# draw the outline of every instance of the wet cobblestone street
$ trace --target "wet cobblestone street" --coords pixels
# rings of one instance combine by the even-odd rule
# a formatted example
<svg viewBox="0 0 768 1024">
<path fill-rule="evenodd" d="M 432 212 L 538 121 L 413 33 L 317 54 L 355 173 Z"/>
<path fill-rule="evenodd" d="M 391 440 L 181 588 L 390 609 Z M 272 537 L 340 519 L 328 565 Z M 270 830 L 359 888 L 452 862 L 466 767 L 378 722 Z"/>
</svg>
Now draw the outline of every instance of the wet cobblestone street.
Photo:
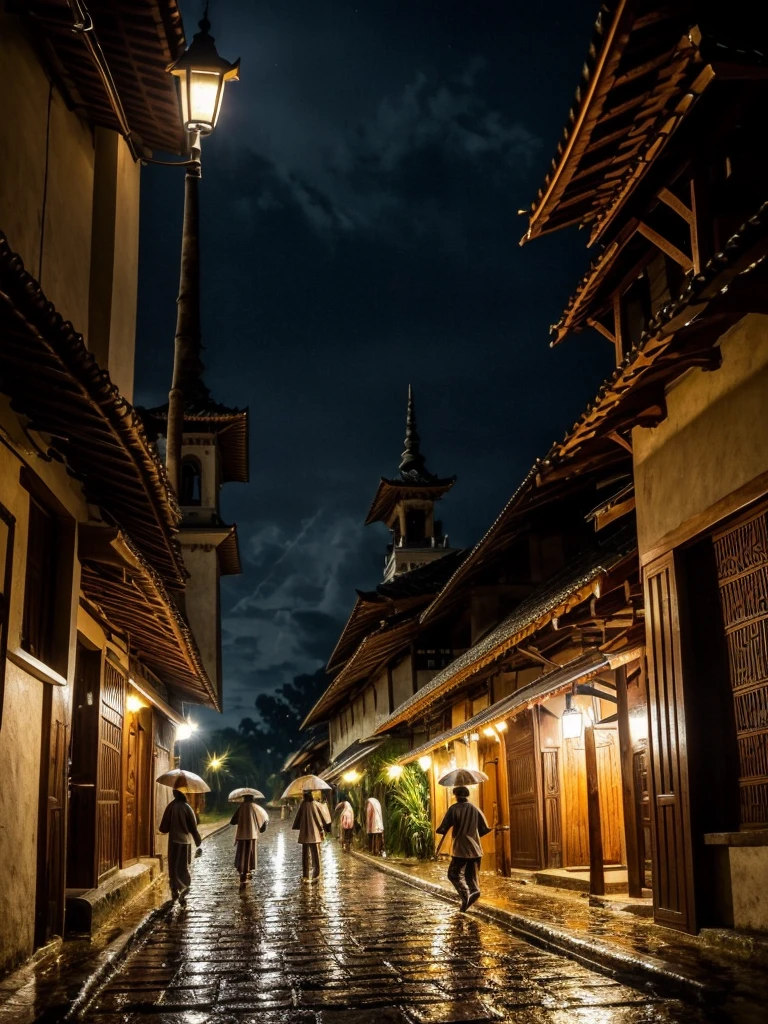
<svg viewBox="0 0 768 1024">
<path fill-rule="evenodd" d="M 476 916 L 460 914 L 455 907 L 374 870 L 355 858 L 342 855 L 336 842 L 327 839 L 322 848 L 323 875 L 318 886 L 301 884 L 299 848 L 286 822 L 273 822 L 260 844 L 258 872 L 241 894 L 233 866 L 233 830 L 228 830 L 206 841 L 203 858 L 196 862 L 188 908 L 175 907 L 156 927 L 85 1011 L 84 1019 L 95 1024 L 124 1024 L 149 1018 L 159 1024 L 220 1024 L 243 1022 L 258 1024 L 407 1024 L 494 1020 L 533 1024 L 650 1024 L 707 1022 L 730 1018 L 616 982 L 567 959 L 535 948 Z"/>
</svg>

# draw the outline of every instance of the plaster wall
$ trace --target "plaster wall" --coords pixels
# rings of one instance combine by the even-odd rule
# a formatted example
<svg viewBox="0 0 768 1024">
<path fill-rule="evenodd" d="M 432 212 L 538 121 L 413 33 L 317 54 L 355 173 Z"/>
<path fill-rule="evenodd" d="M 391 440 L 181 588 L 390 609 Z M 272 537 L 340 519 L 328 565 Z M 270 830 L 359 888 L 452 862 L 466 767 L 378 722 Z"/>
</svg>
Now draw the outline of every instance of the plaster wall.
<svg viewBox="0 0 768 1024">
<path fill-rule="evenodd" d="M 126 143 L 117 133 L 98 127 L 95 131 L 95 170 L 93 190 L 92 247 L 88 333 L 89 346 L 101 367 L 108 367 L 112 381 L 129 401 L 133 400 L 138 274 L 140 165 L 133 161 Z"/>
<path fill-rule="evenodd" d="M 180 536 L 184 563 L 190 575 L 185 591 L 185 612 L 208 674 L 220 692 L 220 616 L 219 612 L 220 596 L 218 557 L 212 544 L 190 543 L 182 532 Z"/>
<path fill-rule="evenodd" d="M 411 658 L 408 656 L 392 668 L 393 692 L 394 705 L 396 709 L 413 695 L 413 686 L 411 664 Z"/>
<path fill-rule="evenodd" d="M 28 957 L 33 952 L 40 772 L 42 737 L 43 698 L 45 687 L 53 684 L 41 681 L 8 658 L 5 667 L 5 688 L 0 735 L 0 847 L 0 972 L 9 969 Z M 21 643 L 29 512 L 29 492 L 20 484 L 20 472 L 26 463 L 75 520 L 86 516 L 87 511 L 79 487 L 58 462 L 44 462 L 29 453 L 29 442 L 19 430 L 17 417 L 10 411 L 6 397 L 0 397 L 0 431 L 6 443 L 0 446 L 0 501 L 15 518 L 12 580 L 9 598 L 8 649 L 11 654 Z M 70 585 L 68 645 L 61 673 L 68 681 L 66 697 L 68 701 L 73 679 L 79 582 L 79 567 L 75 558 Z"/>
<path fill-rule="evenodd" d="M 48 297 L 65 319 L 70 319 L 78 331 L 87 332 L 94 156 L 91 126 L 67 108 L 62 96 L 49 80 L 37 56 L 15 18 L 0 11 L 0 94 L 4 99 L 0 130 L 0 230 L 4 231 L 12 248 L 20 254 L 28 271 L 40 281 Z"/>
<path fill-rule="evenodd" d="M 658 553 L 685 540 L 685 524 L 692 524 L 691 535 L 740 508 L 738 493 L 768 472 L 768 315 L 748 315 L 737 324 L 721 339 L 722 367 L 716 371 L 691 370 L 667 394 L 668 417 L 656 428 L 634 428 L 633 441 L 639 548 L 641 556 Z M 742 504 L 758 494 L 743 498 Z"/>
<path fill-rule="evenodd" d="M 388 674 L 385 669 L 376 679 L 374 684 L 376 691 L 376 726 L 380 725 L 389 715 L 392 709 L 389 706 L 389 693 Z"/>
<path fill-rule="evenodd" d="M 760 932 L 768 932 L 768 876 L 768 847 L 764 846 L 731 847 L 728 852 L 731 876 L 731 888 L 733 903 L 733 922 L 736 929 Z"/>
</svg>

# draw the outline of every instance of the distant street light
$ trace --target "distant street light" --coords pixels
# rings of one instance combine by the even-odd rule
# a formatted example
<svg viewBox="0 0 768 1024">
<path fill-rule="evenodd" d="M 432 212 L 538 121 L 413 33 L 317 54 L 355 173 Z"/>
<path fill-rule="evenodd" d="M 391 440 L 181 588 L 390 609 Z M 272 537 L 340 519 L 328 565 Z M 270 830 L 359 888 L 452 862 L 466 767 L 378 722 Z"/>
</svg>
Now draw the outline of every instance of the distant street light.
<svg viewBox="0 0 768 1024">
<path fill-rule="evenodd" d="M 185 391 L 199 381 L 201 335 L 200 318 L 199 237 L 198 183 L 201 177 L 201 136 L 211 134 L 216 124 L 221 108 L 226 81 L 238 80 L 239 62 L 230 63 L 218 55 L 210 29 L 206 5 L 204 16 L 189 48 L 166 69 L 177 81 L 182 125 L 188 137 L 190 158 L 186 163 L 184 216 L 172 386 L 169 395 L 166 440 L 166 465 L 169 481 L 175 493 L 179 494 Z"/>
</svg>

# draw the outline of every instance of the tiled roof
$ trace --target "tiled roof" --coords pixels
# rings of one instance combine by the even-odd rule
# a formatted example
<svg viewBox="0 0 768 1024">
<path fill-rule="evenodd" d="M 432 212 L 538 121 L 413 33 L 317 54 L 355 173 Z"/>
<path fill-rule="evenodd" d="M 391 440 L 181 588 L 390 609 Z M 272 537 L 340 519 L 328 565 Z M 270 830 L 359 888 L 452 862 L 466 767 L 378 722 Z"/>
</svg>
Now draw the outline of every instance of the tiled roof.
<svg viewBox="0 0 768 1024">
<path fill-rule="evenodd" d="M 121 132 L 125 131 L 111 104 L 103 80 L 89 53 L 88 43 L 101 50 L 116 88 L 131 135 L 143 146 L 181 154 L 185 147 L 174 80 L 166 71 L 167 65 L 178 57 L 184 47 L 184 32 L 177 0 L 89 0 L 85 6 L 90 19 L 79 32 L 74 30 L 78 6 L 59 0 L 23 0 L 12 7 L 29 15 L 28 22 L 32 30 L 41 38 L 56 75 L 68 93 L 75 107 L 82 108 L 92 123 Z"/>
<path fill-rule="evenodd" d="M 141 420 L 88 351 L 81 336 L 55 310 L 0 231 L 0 387 L 12 398 L 15 409 L 29 417 L 31 428 L 51 436 L 51 448 L 65 458 L 73 474 L 82 481 L 87 501 L 103 509 L 126 533 L 170 589 L 182 589 L 187 578 L 176 536 L 181 513 L 167 482 L 165 470 L 145 434 Z"/>
<path fill-rule="evenodd" d="M 681 0 L 664 8 L 655 0 L 606 0 L 601 8 L 575 100 L 550 171 L 531 208 L 529 228 L 524 241 L 573 223 L 594 225 L 591 241 L 595 241 L 636 183 L 644 175 L 713 77 L 699 49 L 700 34 L 690 31 L 698 12 L 695 0 Z"/>
<path fill-rule="evenodd" d="M 398 763 L 407 764 L 445 744 L 468 733 L 477 731 L 484 726 L 507 718 L 533 701 L 538 701 L 570 687 L 576 682 L 584 682 L 610 667 L 610 658 L 600 651 L 590 651 L 568 663 L 543 674 L 511 695 L 495 703 L 461 724 L 443 732 L 398 758 Z"/>
<path fill-rule="evenodd" d="M 421 474 L 412 475 L 404 472 L 400 478 L 391 479 L 381 478 L 379 485 L 365 520 L 365 526 L 380 521 L 387 521 L 397 503 L 402 497 L 437 500 L 450 490 L 456 481 L 456 477 L 445 478 L 425 477 Z"/>
<path fill-rule="evenodd" d="M 358 597 L 328 662 L 329 670 L 339 665 L 354 652 L 361 639 L 388 617 L 404 610 L 404 601 L 407 607 L 423 607 L 425 601 L 437 593 L 469 552 L 458 550 L 409 571 L 398 574 L 390 581 L 379 584 L 375 590 L 367 592 L 358 591 Z"/>
<path fill-rule="evenodd" d="M 622 531 L 605 544 L 583 552 L 562 570 L 540 585 L 498 626 L 485 637 L 462 654 L 393 712 L 376 731 L 383 732 L 404 721 L 410 720 L 424 708 L 472 675 L 500 657 L 527 636 L 533 633 L 575 600 L 584 600 L 583 592 L 636 550 L 636 539 L 633 531 Z"/>
<path fill-rule="evenodd" d="M 108 527 L 96 524 L 80 524 L 79 557 L 82 563 L 81 586 L 84 596 L 100 609 L 108 621 L 126 633 L 132 653 L 185 699 L 220 710 L 219 696 L 207 672 L 191 629 L 158 576 L 129 538 Z M 114 541 L 128 555 L 122 563 L 115 560 L 111 546 Z"/>
<path fill-rule="evenodd" d="M 638 393 L 651 387 L 662 388 L 691 365 L 701 365 L 703 347 L 713 348 L 723 333 L 749 310 L 749 293 L 735 302 L 736 291 L 762 291 L 757 281 L 766 275 L 765 257 L 768 253 L 768 202 L 765 202 L 729 240 L 722 251 L 715 254 L 698 275 L 692 276 L 679 298 L 665 304 L 651 320 L 638 345 L 632 349 L 599 390 L 596 398 L 566 434 L 563 442 L 554 445 L 543 462 L 545 468 L 556 466 L 592 438 L 636 423 L 637 406 L 631 402 Z M 684 346 L 685 334 L 692 335 L 688 352 Z M 714 326 L 704 338 L 710 320 Z"/>
</svg>

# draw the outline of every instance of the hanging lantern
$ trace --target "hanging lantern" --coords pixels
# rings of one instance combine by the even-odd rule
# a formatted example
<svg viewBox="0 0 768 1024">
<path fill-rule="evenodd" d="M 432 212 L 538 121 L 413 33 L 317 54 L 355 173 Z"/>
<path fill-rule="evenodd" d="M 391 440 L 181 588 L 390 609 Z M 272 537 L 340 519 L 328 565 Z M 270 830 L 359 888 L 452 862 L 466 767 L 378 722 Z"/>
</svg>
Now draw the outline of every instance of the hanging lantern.
<svg viewBox="0 0 768 1024">
<path fill-rule="evenodd" d="M 362 776 L 358 771 L 352 769 L 342 774 L 342 780 L 348 784 L 353 785 L 359 782 Z"/>
<path fill-rule="evenodd" d="M 418 763 L 419 767 L 426 773 L 430 768 L 432 763 L 432 759 L 430 755 L 424 755 L 418 758 Z"/>
<path fill-rule="evenodd" d="M 167 67 L 167 71 L 176 78 L 183 126 L 187 132 L 199 132 L 204 135 L 210 134 L 215 127 L 220 111 L 226 82 L 238 80 L 240 60 L 232 64 L 218 55 L 213 38 L 209 34 L 210 24 L 205 16 L 199 23 L 200 31 L 194 35 L 192 43 L 181 56 Z"/>
<path fill-rule="evenodd" d="M 566 697 L 566 707 L 561 718 L 562 735 L 564 739 L 578 739 L 581 735 L 583 724 L 582 713 L 580 709 L 571 705 L 571 696 L 569 693 Z"/>
<path fill-rule="evenodd" d="M 402 775 L 403 771 L 403 765 L 394 764 L 387 767 L 387 774 L 389 778 L 394 781 L 398 779 Z"/>
<path fill-rule="evenodd" d="M 176 733 L 176 740 L 185 740 L 191 737 L 193 730 L 189 723 L 182 723 L 177 726 Z"/>
</svg>

